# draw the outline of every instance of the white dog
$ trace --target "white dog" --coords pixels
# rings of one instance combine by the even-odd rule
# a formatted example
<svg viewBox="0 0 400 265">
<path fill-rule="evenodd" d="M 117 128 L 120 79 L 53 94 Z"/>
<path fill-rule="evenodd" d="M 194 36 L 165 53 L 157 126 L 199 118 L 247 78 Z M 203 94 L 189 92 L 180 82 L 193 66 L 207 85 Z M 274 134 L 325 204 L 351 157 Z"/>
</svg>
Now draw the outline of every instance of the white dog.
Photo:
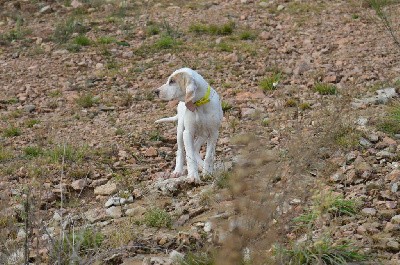
<svg viewBox="0 0 400 265">
<path fill-rule="evenodd" d="M 160 99 L 168 101 L 176 99 L 180 101 L 177 108 L 177 115 L 173 117 L 158 120 L 155 122 L 174 121 L 178 121 L 177 132 L 177 140 L 178 146 L 175 169 L 173 173 L 173 177 L 180 177 L 183 173 L 184 159 L 186 151 L 186 158 L 189 182 L 200 182 L 198 167 L 202 168 L 203 175 L 212 174 L 214 169 L 214 165 L 215 150 L 223 114 L 220 99 L 216 91 L 206 82 L 202 76 L 192 69 L 187 68 L 183 68 L 176 71 L 170 76 L 165 84 L 154 91 Z M 207 144 L 206 155 L 203 163 L 200 156 L 200 148 L 206 142 Z"/>
</svg>

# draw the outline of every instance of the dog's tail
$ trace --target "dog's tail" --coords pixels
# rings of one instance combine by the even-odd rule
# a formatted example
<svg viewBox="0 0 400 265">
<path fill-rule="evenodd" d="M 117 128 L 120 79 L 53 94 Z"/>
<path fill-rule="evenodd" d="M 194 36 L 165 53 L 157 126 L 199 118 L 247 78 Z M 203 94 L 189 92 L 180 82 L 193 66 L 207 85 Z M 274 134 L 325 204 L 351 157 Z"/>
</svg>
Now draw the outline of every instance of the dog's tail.
<svg viewBox="0 0 400 265">
<path fill-rule="evenodd" d="M 155 121 L 155 123 L 168 122 L 177 121 L 178 119 L 178 115 L 175 116 L 166 118 L 163 118 Z"/>
</svg>

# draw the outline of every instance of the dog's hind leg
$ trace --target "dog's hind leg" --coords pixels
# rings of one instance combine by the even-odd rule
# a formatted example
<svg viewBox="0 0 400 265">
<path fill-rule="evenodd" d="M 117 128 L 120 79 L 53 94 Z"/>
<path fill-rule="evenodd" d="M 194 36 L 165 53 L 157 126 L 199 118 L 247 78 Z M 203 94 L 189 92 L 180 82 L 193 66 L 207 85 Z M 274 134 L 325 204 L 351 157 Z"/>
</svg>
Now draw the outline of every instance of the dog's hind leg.
<svg viewBox="0 0 400 265">
<path fill-rule="evenodd" d="M 215 153 L 216 145 L 218 137 L 218 132 L 216 132 L 211 135 L 210 136 L 207 141 L 207 146 L 205 160 L 204 158 L 203 176 L 208 175 L 212 175 L 212 174 L 214 170 L 214 165 Z"/>
<path fill-rule="evenodd" d="M 194 148 L 195 156 L 198 168 L 202 170 L 203 172 L 204 167 L 204 163 L 200 155 L 200 151 L 201 147 L 205 142 L 206 139 L 203 137 L 197 137 L 195 140 L 194 144 Z"/>
</svg>

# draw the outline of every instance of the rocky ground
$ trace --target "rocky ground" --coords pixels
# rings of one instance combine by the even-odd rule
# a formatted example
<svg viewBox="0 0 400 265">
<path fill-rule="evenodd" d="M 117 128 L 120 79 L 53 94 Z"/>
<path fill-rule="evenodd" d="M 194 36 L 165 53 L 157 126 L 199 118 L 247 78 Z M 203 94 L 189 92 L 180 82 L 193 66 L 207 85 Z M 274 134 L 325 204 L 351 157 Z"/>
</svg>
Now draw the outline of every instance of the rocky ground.
<svg viewBox="0 0 400 265">
<path fill-rule="evenodd" d="M 310 1 L 252 1 L 189 1 L 77 0 L 54 1 L 0 0 L 0 229 L 0 263 L 5 264 L 65 264 L 76 261 L 81 264 L 168 264 L 189 252 L 183 264 L 211 264 L 211 256 L 215 256 L 216 264 L 290 264 L 315 264 L 294 260 L 294 253 L 302 247 L 319 254 L 321 244 L 331 253 L 350 244 L 365 264 L 400 264 L 399 152 L 400 138 L 398 98 L 400 61 L 398 47 L 366 1 Z M 153 124 L 156 119 L 174 115 L 176 102 L 165 103 L 155 99 L 152 90 L 162 84 L 172 71 L 185 66 L 198 70 L 223 97 L 224 118 L 217 148 L 218 172 L 198 186 L 186 185 L 184 178 L 168 179 L 174 164 L 176 141 L 174 124 Z M 399 11 L 400 6 L 394 1 L 385 12 L 389 15 Z M 399 24 L 392 15 L 390 23 Z"/>
</svg>

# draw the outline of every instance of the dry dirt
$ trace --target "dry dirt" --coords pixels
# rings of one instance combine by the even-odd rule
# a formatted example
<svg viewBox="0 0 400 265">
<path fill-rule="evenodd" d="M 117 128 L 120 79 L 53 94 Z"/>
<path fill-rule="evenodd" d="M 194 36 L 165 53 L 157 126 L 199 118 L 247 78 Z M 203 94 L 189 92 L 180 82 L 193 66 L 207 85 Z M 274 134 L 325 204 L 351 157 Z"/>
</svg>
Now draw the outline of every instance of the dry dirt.
<svg viewBox="0 0 400 265">
<path fill-rule="evenodd" d="M 396 106 L 397 98 L 383 104 L 351 104 L 355 98 L 372 97 L 376 90 L 392 87 L 399 89 L 400 51 L 372 9 L 361 0 L 337 1 L 286 0 L 264 1 L 243 0 L 225 1 L 153 1 L 115 0 L 54 1 L 0 0 L 0 264 L 22 264 L 26 258 L 33 264 L 65 264 L 74 259 L 81 264 L 170 264 L 170 251 L 216 253 L 216 264 L 238 264 L 248 250 L 253 264 L 288 264 L 274 256 L 273 244 L 289 247 L 293 242 L 316 241 L 324 236 L 335 243 L 349 241 L 367 255 L 368 264 L 400 264 L 399 217 L 399 135 L 382 132 L 377 126 L 391 106 Z M 154 98 L 153 90 L 164 82 L 170 73 L 181 67 L 196 68 L 223 98 L 224 118 L 217 147 L 217 162 L 220 172 L 204 180 L 202 185 L 194 187 L 177 180 L 165 179 L 173 167 L 176 147 L 175 127 L 172 123 L 157 125 L 153 122 L 162 117 L 175 115 L 175 102 L 165 103 Z M 348 217 L 322 211 L 309 232 L 294 225 L 292 219 L 314 208 L 325 209 L 320 197 L 338 196 L 358 202 L 357 212 Z M 319 83 L 335 85 L 337 92 L 333 95 L 322 95 L 314 89 Z M 263 91 L 262 82 L 279 72 L 279 84 L 272 90 Z M 168 220 L 151 228 L 149 211 L 158 211 Z M 72 242 L 72 234 L 89 230 L 88 242 Z M 389 15 L 399 11 L 400 6 L 394 2 L 387 11 Z M 104 205 L 113 196 L 117 202 Z"/>
</svg>

